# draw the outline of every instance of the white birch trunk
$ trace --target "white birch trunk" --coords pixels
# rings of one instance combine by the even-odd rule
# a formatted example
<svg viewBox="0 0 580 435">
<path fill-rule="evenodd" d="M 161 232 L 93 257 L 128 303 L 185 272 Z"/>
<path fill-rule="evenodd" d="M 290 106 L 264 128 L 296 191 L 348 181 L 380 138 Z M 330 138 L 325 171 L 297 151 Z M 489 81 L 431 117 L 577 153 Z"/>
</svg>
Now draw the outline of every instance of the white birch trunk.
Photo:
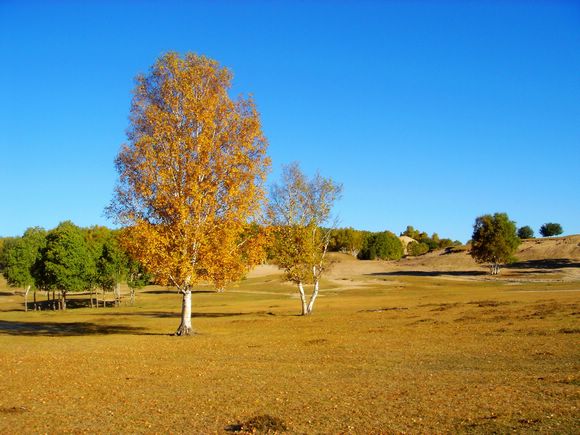
<svg viewBox="0 0 580 435">
<path fill-rule="evenodd" d="M 299 292 L 301 301 L 302 309 L 301 315 L 306 315 L 307 313 L 307 305 L 305 293 L 304 289 L 303 284 L 302 282 L 299 282 L 298 285 Z"/>
<path fill-rule="evenodd" d="M 309 302 L 307 309 L 307 314 L 311 314 L 313 310 L 313 306 L 318 295 L 319 289 L 319 281 L 320 280 L 316 279 L 314 285 L 314 289 Z"/>
<path fill-rule="evenodd" d="M 24 296 L 24 300 L 25 312 L 29 311 L 28 310 L 28 295 L 31 287 L 29 284 L 26 288 Z"/>
<path fill-rule="evenodd" d="M 191 290 L 192 289 L 188 288 L 182 291 L 182 302 L 181 323 L 175 334 L 175 335 L 179 336 L 186 335 L 191 335 L 192 331 L 191 320 Z"/>
<path fill-rule="evenodd" d="M 115 304 L 116 307 L 120 307 L 121 293 L 120 283 L 117 283 L 114 290 Z"/>
</svg>

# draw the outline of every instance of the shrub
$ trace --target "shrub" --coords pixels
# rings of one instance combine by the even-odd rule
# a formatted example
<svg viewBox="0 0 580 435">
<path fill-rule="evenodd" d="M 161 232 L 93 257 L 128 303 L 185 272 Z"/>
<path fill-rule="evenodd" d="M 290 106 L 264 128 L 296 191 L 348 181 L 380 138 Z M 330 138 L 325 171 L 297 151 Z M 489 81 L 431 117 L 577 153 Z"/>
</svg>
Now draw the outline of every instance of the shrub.
<svg viewBox="0 0 580 435">
<path fill-rule="evenodd" d="M 421 242 L 410 242 L 407 247 L 407 251 L 409 256 L 417 256 L 422 255 L 428 252 L 430 247 L 426 244 Z"/>
<path fill-rule="evenodd" d="M 387 231 L 383 232 L 369 234 L 363 244 L 363 246 L 357 258 L 373 260 L 375 259 L 390 260 L 397 260 L 403 257 L 404 251 L 402 243 L 394 233 Z"/>
</svg>

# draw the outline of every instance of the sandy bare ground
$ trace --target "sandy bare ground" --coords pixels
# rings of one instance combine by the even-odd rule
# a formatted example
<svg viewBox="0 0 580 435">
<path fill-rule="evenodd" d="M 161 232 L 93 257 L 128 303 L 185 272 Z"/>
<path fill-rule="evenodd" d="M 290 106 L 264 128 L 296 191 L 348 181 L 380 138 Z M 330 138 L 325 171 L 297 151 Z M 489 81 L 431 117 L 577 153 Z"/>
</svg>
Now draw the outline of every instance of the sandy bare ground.
<svg viewBox="0 0 580 435">
<path fill-rule="evenodd" d="M 364 286 L 373 283 L 373 277 L 388 276 L 419 276 L 440 277 L 446 279 L 469 280 L 498 280 L 508 282 L 555 282 L 580 281 L 580 234 L 566 237 L 524 240 L 516 254 L 517 262 L 503 268 L 500 277 L 491 277 L 488 273 L 488 267 L 475 262 L 466 249 L 453 251 L 439 250 L 417 257 L 407 257 L 397 261 L 361 261 L 347 254 L 333 253 L 328 254 L 332 263 L 326 275 L 326 279 L 338 287 L 349 286 Z M 248 278 L 261 278 L 267 276 L 281 276 L 282 272 L 275 265 L 266 264 L 257 267 L 249 273 Z"/>
</svg>

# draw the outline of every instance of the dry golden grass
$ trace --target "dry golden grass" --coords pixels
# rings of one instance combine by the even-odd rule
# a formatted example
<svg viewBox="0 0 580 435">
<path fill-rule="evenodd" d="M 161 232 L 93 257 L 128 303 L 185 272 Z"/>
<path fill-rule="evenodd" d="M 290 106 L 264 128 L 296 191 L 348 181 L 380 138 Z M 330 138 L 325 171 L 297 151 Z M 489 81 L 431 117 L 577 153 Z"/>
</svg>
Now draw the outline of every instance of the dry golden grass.
<svg viewBox="0 0 580 435">
<path fill-rule="evenodd" d="M 313 317 L 298 317 L 299 306 L 294 290 L 269 269 L 258 271 L 230 292 L 214 293 L 202 288 L 193 298 L 195 336 L 184 338 L 168 336 L 178 325 L 179 295 L 161 288 L 147 288 L 139 294 L 135 307 L 70 309 L 66 312 L 22 312 L 22 297 L 0 288 L 0 369 L 2 376 L 0 403 L 0 433 L 231 433 L 237 430 L 268 427 L 295 433 L 464 433 L 514 432 L 577 433 L 580 426 L 579 280 L 569 271 L 579 268 L 576 258 L 548 269 L 536 269 L 534 264 L 522 264 L 496 279 L 470 272 L 471 267 L 428 270 L 402 264 L 356 262 L 343 258 L 324 284 Z"/>
</svg>

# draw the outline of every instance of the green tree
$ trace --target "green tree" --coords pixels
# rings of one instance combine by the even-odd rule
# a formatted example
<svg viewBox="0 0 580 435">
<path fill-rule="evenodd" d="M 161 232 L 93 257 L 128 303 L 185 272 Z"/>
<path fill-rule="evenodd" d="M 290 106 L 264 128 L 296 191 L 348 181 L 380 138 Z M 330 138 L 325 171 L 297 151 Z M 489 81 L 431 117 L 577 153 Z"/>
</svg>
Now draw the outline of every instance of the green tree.
<svg viewBox="0 0 580 435">
<path fill-rule="evenodd" d="M 89 251 L 92 261 L 87 266 L 87 279 L 91 295 L 90 296 L 90 304 L 93 308 L 94 294 L 96 291 L 96 303 L 98 308 L 98 293 L 97 289 L 101 288 L 103 292 L 103 301 L 105 292 L 105 291 L 109 289 L 102 286 L 103 280 L 100 275 L 103 270 L 99 270 L 99 262 L 100 264 L 104 246 L 113 236 L 112 231 L 108 228 L 104 226 L 99 226 L 95 225 L 88 228 L 83 228 L 81 229 Z"/>
<path fill-rule="evenodd" d="M 26 230 L 22 237 L 6 240 L 2 250 L 2 273 L 10 286 L 25 288 L 25 310 L 28 311 L 28 293 L 31 288 L 36 290 L 37 286 L 37 282 L 33 274 L 33 268 L 38 259 L 40 252 L 46 244 L 46 232 L 43 228 L 35 227 Z M 34 298 L 36 302 L 36 292 Z"/>
<path fill-rule="evenodd" d="M 389 231 L 383 231 L 385 232 L 372 233 L 368 235 L 359 254 L 359 259 L 368 260 L 380 259 L 383 260 L 399 260 L 404 254 L 404 248 L 399 238 L 393 233 Z"/>
<path fill-rule="evenodd" d="M 524 226 L 519 228 L 517 234 L 520 239 L 529 239 L 534 237 L 534 233 L 533 229 L 529 226 Z"/>
<path fill-rule="evenodd" d="M 120 286 L 122 281 L 128 279 L 129 259 L 120 246 L 117 238 L 112 234 L 104 241 L 101 252 L 96 264 L 97 276 L 97 281 L 103 292 L 108 291 L 114 292 L 115 298 L 115 304 L 118 305 L 121 297 Z"/>
<path fill-rule="evenodd" d="M 46 245 L 42 251 L 38 276 L 42 279 L 44 288 L 56 290 L 60 292 L 59 304 L 62 309 L 66 309 L 66 297 L 69 292 L 87 290 L 91 287 L 92 273 L 95 268 L 94 260 L 81 228 L 68 221 L 64 221 L 46 235 Z"/>
<path fill-rule="evenodd" d="M 501 264 L 511 261 L 513 255 L 521 242 L 516 233 L 516 227 L 515 222 L 511 221 L 506 213 L 496 213 L 493 215 L 486 215 L 478 217 L 475 221 L 470 254 L 477 262 L 486 263 L 491 263 L 491 274 L 495 275 L 499 274 Z"/>
<path fill-rule="evenodd" d="M 322 227 L 332 222 L 331 214 L 334 203 L 341 196 L 342 186 L 329 178 L 325 178 L 317 174 L 310 180 L 305 176 L 296 162 L 283 168 L 282 182 L 272 186 L 267 215 L 273 234 L 273 262 L 285 271 L 286 278 L 297 285 L 302 305 L 302 315 L 312 314 L 314 304 L 318 294 L 320 278 L 328 266 L 326 255 L 330 239 L 331 231 Z M 313 284 L 314 288 L 308 304 L 304 288 L 304 284 Z"/>
<path fill-rule="evenodd" d="M 550 237 L 559 235 L 563 233 L 563 229 L 559 223 L 546 223 L 541 226 L 540 230 L 540 234 L 544 237 Z"/>
</svg>

